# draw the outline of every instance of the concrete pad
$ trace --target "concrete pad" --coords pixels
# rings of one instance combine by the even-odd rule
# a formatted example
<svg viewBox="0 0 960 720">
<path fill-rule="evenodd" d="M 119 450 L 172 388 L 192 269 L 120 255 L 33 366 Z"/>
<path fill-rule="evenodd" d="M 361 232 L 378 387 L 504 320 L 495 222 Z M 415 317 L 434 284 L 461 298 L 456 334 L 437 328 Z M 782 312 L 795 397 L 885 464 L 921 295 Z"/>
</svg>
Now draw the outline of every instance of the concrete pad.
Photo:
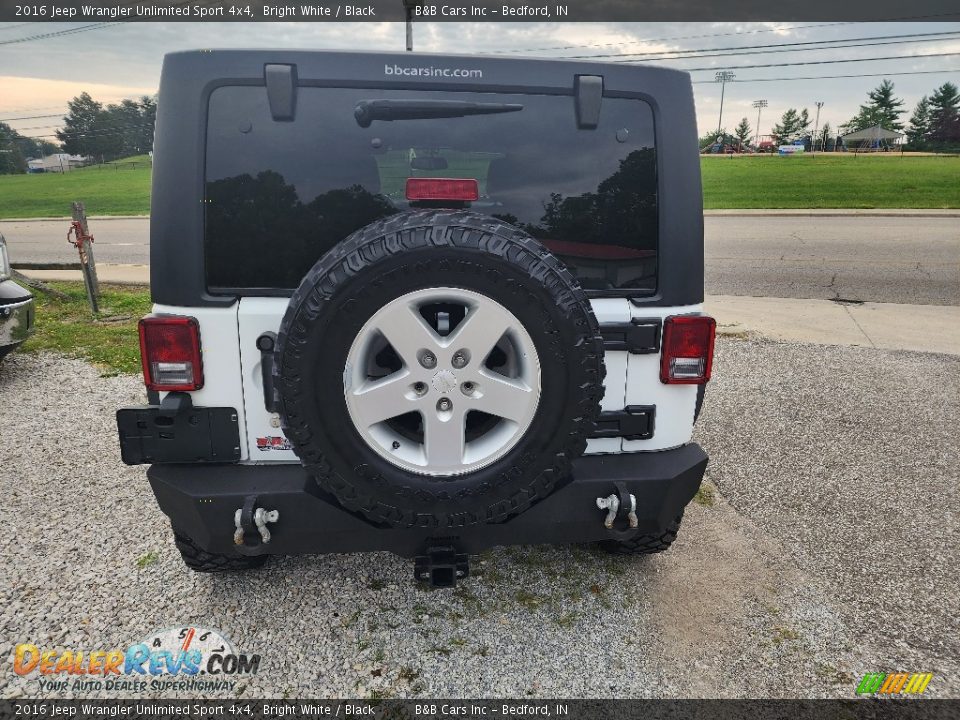
<svg viewBox="0 0 960 720">
<path fill-rule="evenodd" d="M 735 335 L 751 332 L 786 341 L 833 345 L 851 345 L 960 355 L 960 308 L 953 306 L 914 305 L 883 303 L 843 304 L 821 299 L 806 299 L 728 296 L 707 296 L 704 309 L 718 320 L 718 334 Z"/>
<path fill-rule="evenodd" d="M 884 303 L 865 303 L 861 305 L 848 305 L 844 308 L 876 347 L 960 354 L 960 306 L 915 305 Z"/>
<path fill-rule="evenodd" d="M 725 334 L 749 331 L 780 340 L 837 345 L 857 345 L 870 346 L 871 342 L 841 305 L 825 300 L 716 295 L 706 297 L 705 310 L 717 320 L 719 334 Z"/>
</svg>

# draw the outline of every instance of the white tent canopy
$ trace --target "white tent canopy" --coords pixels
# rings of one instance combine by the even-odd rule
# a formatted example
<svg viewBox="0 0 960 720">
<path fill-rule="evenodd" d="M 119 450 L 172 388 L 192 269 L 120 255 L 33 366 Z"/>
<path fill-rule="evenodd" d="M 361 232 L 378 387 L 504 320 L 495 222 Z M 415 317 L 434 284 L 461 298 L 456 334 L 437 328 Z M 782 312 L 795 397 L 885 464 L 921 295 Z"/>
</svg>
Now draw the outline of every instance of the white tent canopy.
<svg viewBox="0 0 960 720">
<path fill-rule="evenodd" d="M 904 134 L 885 129 L 881 125 L 876 125 L 846 134 L 842 136 L 845 142 L 854 141 L 870 141 L 893 140 L 902 136 Z"/>
</svg>

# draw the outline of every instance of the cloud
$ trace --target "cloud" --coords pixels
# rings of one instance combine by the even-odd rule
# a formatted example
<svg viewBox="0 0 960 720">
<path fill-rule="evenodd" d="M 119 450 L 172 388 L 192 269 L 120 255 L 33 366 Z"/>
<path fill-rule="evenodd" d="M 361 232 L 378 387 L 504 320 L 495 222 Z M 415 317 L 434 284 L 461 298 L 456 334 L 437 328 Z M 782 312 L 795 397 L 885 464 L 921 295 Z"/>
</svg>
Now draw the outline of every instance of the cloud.
<svg viewBox="0 0 960 720">
<path fill-rule="evenodd" d="M 157 89 L 163 54 L 170 51 L 200 48 L 267 48 L 403 50 L 405 33 L 403 23 L 139 23 L 118 23 L 87 33 L 20 44 L 0 45 L 0 65 L 7 77 L 0 79 L 0 118 L 22 108 L 60 106 L 82 88 L 104 102 Z M 941 31 L 960 31 L 960 23 L 464 23 L 416 23 L 415 46 L 418 51 L 457 53 L 508 53 L 551 57 L 656 52 L 682 49 L 733 48 L 742 46 Z M 840 79 L 755 82 L 739 81 L 810 76 L 941 70 L 935 75 L 890 76 L 909 108 L 938 85 L 960 76 L 958 57 L 743 69 L 736 70 L 738 82 L 726 86 L 723 124 L 730 128 L 745 115 L 753 125 L 757 116 L 750 103 L 759 98 L 768 99 L 761 130 L 766 133 L 787 107 L 812 107 L 817 99 L 825 102 L 820 122 L 829 121 L 834 127 L 850 118 L 883 76 Z M 959 52 L 956 39 L 938 42 L 841 49 L 825 49 L 718 58 L 657 61 L 653 64 L 682 68 L 703 67 L 712 69 L 694 73 L 699 126 L 705 131 L 717 126 L 721 86 L 712 83 L 714 69 L 753 64 L 801 62 L 813 59 L 867 58 L 882 55 L 906 56 L 938 52 Z M 77 25 L 40 23 L 35 27 L 0 27 L 0 40 Z M 20 77 L 14 96 L 10 77 Z M 79 38 L 84 39 L 82 53 L 75 52 Z"/>
</svg>

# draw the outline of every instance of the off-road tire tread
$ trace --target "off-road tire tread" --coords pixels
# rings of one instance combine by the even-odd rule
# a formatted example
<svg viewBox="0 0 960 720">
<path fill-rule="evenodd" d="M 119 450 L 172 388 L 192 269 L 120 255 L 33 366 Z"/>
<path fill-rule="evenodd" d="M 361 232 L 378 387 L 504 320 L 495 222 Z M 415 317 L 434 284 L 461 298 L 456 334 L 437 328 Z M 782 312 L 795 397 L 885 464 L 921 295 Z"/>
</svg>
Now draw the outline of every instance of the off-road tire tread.
<svg viewBox="0 0 960 720">
<path fill-rule="evenodd" d="M 660 553 L 668 550 L 676 539 L 679 531 L 683 515 L 681 512 L 667 527 L 661 534 L 639 534 L 627 540 L 610 540 L 601 542 L 601 547 L 611 553 L 623 555 L 644 555 Z"/>
<path fill-rule="evenodd" d="M 358 230 L 334 247 L 311 269 L 291 298 L 278 335 L 274 380 L 284 432 L 304 465 L 322 489 L 334 495 L 343 506 L 378 523 L 394 526 L 460 527 L 477 524 L 502 522 L 521 513 L 570 480 L 570 461 L 583 453 L 598 416 L 604 389 L 603 341 L 588 298 L 570 271 L 536 239 L 514 226 L 490 216 L 467 211 L 445 210 L 421 210 L 389 216 Z M 379 261 L 402 253 L 433 247 L 483 251 L 523 267 L 533 282 L 550 292 L 567 317 L 576 323 L 580 337 L 575 347 L 568 348 L 585 379 L 580 388 L 577 417 L 552 463 L 534 476 L 529 484 L 504 501 L 488 506 L 484 512 L 430 513 L 400 509 L 358 489 L 331 467 L 305 423 L 297 421 L 298 383 L 295 369 L 284 362 L 285 350 L 306 343 L 306 327 L 319 319 L 327 302 L 343 284 Z"/>
<path fill-rule="evenodd" d="M 239 572 L 259 568 L 266 562 L 266 556 L 227 555 L 208 552 L 200 548 L 188 537 L 180 533 L 174 532 L 175 545 L 180 552 L 185 564 L 195 572 L 212 573 Z"/>
</svg>

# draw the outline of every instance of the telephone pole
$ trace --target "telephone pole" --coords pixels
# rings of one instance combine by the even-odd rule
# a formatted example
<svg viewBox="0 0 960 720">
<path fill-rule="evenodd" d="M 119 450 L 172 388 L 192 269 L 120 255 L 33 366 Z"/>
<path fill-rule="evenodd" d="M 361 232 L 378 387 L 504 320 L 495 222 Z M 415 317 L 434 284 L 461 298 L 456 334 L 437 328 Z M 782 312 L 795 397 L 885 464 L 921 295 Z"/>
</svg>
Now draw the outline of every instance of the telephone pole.
<svg viewBox="0 0 960 720">
<path fill-rule="evenodd" d="M 715 73 L 715 82 L 719 82 L 722 86 L 721 93 L 721 99 L 717 134 L 720 135 L 722 124 L 722 115 L 725 90 L 725 86 L 726 82 L 731 81 L 735 78 L 735 74 L 731 71 L 719 71 Z"/>
<path fill-rule="evenodd" d="M 756 108 L 758 112 L 757 119 L 754 147 L 756 148 L 759 144 L 760 130 L 760 117 L 762 108 L 767 107 L 769 102 L 765 99 L 759 99 L 752 102 L 752 107 Z"/>
<path fill-rule="evenodd" d="M 822 107 L 825 103 L 822 101 L 817 101 L 815 102 L 817 109 L 815 124 L 815 129 L 813 138 L 812 147 L 813 154 L 815 157 L 816 149 L 816 144 L 818 139 L 818 135 L 819 121 L 820 111 Z"/>
<path fill-rule="evenodd" d="M 424 0 L 402 0 L 405 11 L 406 25 L 406 51 L 413 51 L 413 15 L 414 9 L 422 5 Z"/>
</svg>

